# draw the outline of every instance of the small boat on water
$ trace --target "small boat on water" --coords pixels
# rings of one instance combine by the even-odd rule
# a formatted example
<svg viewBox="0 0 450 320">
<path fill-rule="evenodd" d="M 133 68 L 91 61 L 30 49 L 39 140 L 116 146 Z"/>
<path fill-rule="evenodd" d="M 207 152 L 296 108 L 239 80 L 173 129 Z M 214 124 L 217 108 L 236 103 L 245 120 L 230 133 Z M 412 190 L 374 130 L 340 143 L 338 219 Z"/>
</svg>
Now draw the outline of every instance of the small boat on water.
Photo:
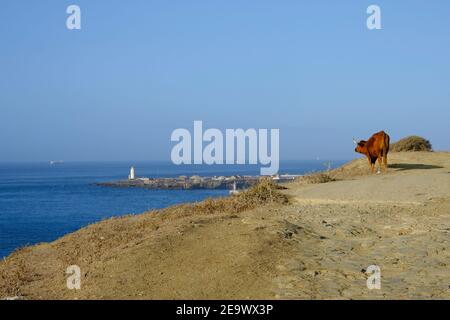
<svg viewBox="0 0 450 320">
<path fill-rule="evenodd" d="M 50 160 L 50 165 L 59 165 L 64 164 L 64 161 L 60 160 L 52 160 L 51 162 Z"/>
</svg>

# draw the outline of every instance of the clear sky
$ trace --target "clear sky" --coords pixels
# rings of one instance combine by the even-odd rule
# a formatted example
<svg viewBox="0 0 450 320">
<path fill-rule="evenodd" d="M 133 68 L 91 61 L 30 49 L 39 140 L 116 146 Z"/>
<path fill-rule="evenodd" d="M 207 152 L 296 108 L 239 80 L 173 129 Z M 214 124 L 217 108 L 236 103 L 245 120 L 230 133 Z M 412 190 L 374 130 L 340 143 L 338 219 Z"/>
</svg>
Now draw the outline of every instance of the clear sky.
<svg viewBox="0 0 450 320">
<path fill-rule="evenodd" d="M 421 135 L 431 140 L 435 149 L 450 151 L 450 0 L 418 1 L 374 1 L 356 0 L 328 1 L 202 0 L 162 1 L 61 0 L 47 1 L 3 0 L 0 4 L 0 161 L 79 160 L 169 160 L 171 147 L 170 134 L 176 128 L 192 128 L 194 120 L 203 120 L 204 126 L 210 128 L 280 128 L 280 160 L 321 158 L 326 159 L 347 159 L 356 157 L 351 137 L 365 138 L 382 129 L 389 132 L 392 141 L 411 134 Z M 66 25 L 66 7 L 75 3 L 81 7 L 81 30 L 67 30 Z M 371 3 L 381 6 L 382 30 L 367 30 L 367 8 Z"/>
</svg>

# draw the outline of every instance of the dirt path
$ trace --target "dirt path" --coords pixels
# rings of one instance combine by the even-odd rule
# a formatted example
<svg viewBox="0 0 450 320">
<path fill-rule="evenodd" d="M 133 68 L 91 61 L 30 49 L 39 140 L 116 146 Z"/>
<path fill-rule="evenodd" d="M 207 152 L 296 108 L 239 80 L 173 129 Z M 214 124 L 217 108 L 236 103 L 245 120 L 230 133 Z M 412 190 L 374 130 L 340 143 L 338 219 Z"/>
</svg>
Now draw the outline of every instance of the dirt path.
<svg viewBox="0 0 450 320">
<path fill-rule="evenodd" d="M 450 298 L 450 153 L 398 153 L 391 156 L 389 173 L 380 175 L 360 175 L 366 172 L 366 160 L 360 159 L 335 172 L 337 177 L 344 180 L 315 185 L 291 184 L 285 192 L 291 196 L 291 204 L 283 206 L 268 206 L 237 214 L 193 215 L 186 212 L 175 219 L 151 214 L 112 219 L 84 228 L 55 242 L 23 249 L 0 264 L 0 297 L 17 293 L 29 299 L 49 298 L 68 299 L 171 299 L 175 298 L 188 299 L 361 299 Z M 67 290 L 65 269 L 72 264 L 80 265 L 82 273 L 82 290 Z M 365 271 L 371 264 L 381 268 L 381 290 L 369 290 L 366 285 L 367 275 Z M 11 283 L 11 279 L 18 279 L 16 283 Z"/>
<path fill-rule="evenodd" d="M 389 174 L 372 176 L 324 184 L 294 187 L 289 190 L 294 199 L 294 205 L 283 212 L 287 221 L 298 226 L 299 232 L 292 237 L 297 241 L 296 254 L 285 262 L 285 271 L 280 288 L 280 296 L 284 298 L 389 298 L 393 299 L 414 298 L 450 298 L 450 157 L 449 153 L 435 154 L 393 154 L 391 158 L 392 168 Z M 367 290 L 365 271 L 369 265 L 377 265 L 381 268 L 382 282 L 381 290 Z"/>
</svg>

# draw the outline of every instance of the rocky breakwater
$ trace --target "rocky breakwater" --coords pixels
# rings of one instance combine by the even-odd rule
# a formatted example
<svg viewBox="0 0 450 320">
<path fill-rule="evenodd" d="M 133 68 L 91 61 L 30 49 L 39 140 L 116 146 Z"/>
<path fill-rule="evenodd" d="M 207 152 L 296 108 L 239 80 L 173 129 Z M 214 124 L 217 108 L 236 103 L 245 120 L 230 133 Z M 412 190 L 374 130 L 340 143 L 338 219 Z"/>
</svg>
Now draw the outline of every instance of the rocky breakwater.
<svg viewBox="0 0 450 320">
<path fill-rule="evenodd" d="M 140 178 L 107 182 L 96 183 L 95 185 L 111 187 L 120 187 L 125 188 L 134 187 L 150 189 L 235 189 L 244 189 L 254 185 L 262 178 L 258 176 L 231 176 L 209 177 L 193 176 L 189 177 L 185 176 L 181 176 L 173 178 Z"/>
</svg>

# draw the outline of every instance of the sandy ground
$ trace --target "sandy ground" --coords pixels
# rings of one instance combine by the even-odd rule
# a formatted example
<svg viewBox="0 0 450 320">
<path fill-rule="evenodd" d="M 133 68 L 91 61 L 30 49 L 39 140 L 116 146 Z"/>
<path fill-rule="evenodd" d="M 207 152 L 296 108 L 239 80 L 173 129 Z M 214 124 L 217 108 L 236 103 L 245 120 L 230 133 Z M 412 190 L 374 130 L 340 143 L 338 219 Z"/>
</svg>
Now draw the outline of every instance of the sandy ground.
<svg viewBox="0 0 450 320">
<path fill-rule="evenodd" d="M 387 174 L 369 175 L 366 159 L 356 160 L 332 173 L 339 181 L 320 184 L 291 183 L 285 191 L 291 198 L 291 204 L 282 206 L 267 206 L 237 214 L 192 215 L 188 212 L 148 213 L 142 215 L 111 219 L 89 226 L 54 242 L 21 249 L 0 263 L 0 297 L 19 295 L 27 299 L 175 299 L 412 299 L 450 299 L 450 153 L 392 153 L 389 159 L 391 166 Z M 81 268 L 81 290 L 67 290 L 65 269 L 74 263 Z M 364 271 L 371 265 L 378 265 L 381 271 L 381 290 L 369 290 L 366 285 L 367 275 Z"/>
</svg>

